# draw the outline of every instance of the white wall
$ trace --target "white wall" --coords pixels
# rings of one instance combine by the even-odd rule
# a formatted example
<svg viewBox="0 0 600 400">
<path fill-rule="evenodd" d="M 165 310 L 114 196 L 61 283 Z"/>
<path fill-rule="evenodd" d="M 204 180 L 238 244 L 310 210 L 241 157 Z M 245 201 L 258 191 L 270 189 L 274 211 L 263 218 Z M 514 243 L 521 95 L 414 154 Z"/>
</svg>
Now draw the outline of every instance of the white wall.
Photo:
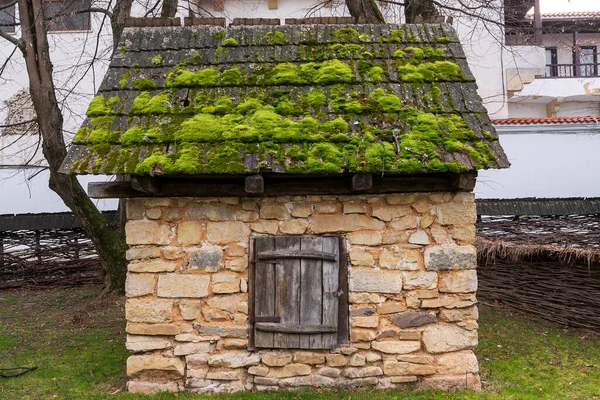
<svg viewBox="0 0 600 400">
<path fill-rule="evenodd" d="M 600 197 L 600 156 L 600 133 L 592 134 L 522 134 L 500 134 L 500 141 L 512 165 L 509 169 L 480 171 L 475 190 L 476 198 L 511 198 L 534 197 Z"/>
</svg>

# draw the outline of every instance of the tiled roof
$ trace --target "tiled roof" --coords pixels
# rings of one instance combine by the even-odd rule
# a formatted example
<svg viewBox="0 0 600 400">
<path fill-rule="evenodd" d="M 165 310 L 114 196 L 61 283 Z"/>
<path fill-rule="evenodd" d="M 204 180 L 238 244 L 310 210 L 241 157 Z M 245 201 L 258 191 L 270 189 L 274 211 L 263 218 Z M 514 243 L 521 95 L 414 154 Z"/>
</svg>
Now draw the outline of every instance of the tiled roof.
<svg viewBox="0 0 600 400">
<path fill-rule="evenodd" d="M 304 25 L 268 26 L 127 28 L 97 95 L 91 102 L 84 125 L 78 132 L 62 170 L 73 174 L 198 175 L 268 172 L 311 175 L 368 172 L 407 174 L 434 172 L 461 172 L 478 169 L 508 167 L 508 162 L 498 142 L 496 133 L 477 93 L 475 81 L 455 32 L 449 25 Z"/>
<path fill-rule="evenodd" d="M 562 12 L 555 12 L 543 13 L 541 14 L 542 18 L 600 18 L 600 11 L 576 11 L 570 12 L 564 11 Z"/>
<path fill-rule="evenodd" d="M 580 123 L 600 123 L 600 116 L 583 116 L 579 117 L 558 117 L 536 118 L 517 118 L 497 119 L 491 121 L 495 125 L 520 125 L 543 124 L 557 124 Z"/>
</svg>

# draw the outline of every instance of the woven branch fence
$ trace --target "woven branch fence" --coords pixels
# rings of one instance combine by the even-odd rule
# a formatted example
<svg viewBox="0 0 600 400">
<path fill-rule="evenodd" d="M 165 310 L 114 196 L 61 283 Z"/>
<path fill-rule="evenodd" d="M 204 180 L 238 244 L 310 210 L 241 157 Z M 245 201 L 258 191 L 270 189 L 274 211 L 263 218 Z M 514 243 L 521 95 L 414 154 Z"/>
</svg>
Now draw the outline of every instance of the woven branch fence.
<svg viewBox="0 0 600 400">
<path fill-rule="evenodd" d="M 544 245 L 524 245 L 478 238 L 476 244 L 478 251 L 478 276 L 479 282 L 478 297 L 485 301 L 498 301 L 523 311 L 535 314 L 547 320 L 561 324 L 600 332 L 600 255 L 600 250 Z"/>
<path fill-rule="evenodd" d="M 82 229 L 72 229 L 44 230 L 25 230 L 0 232 L 0 289 L 67 287 L 101 283 L 102 279 L 100 263 L 91 242 L 85 235 Z"/>
</svg>

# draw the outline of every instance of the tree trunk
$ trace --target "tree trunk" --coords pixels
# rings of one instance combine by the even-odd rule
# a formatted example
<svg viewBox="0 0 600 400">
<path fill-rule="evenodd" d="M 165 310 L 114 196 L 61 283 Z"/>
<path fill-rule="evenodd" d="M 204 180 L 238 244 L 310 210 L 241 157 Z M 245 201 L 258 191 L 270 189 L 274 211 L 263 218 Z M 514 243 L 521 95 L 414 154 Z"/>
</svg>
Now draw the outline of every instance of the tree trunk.
<svg viewBox="0 0 600 400">
<path fill-rule="evenodd" d="M 175 17 L 175 15 L 177 11 L 178 4 L 178 0 L 163 0 L 163 3 L 161 13 L 161 17 L 167 17 L 171 18 Z"/>
<path fill-rule="evenodd" d="M 107 291 L 123 290 L 127 265 L 125 257 L 126 246 L 123 232 L 113 230 L 87 195 L 75 177 L 57 173 L 67 153 L 63 135 L 63 117 L 56 97 L 52 71 L 53 69 L 49 54 L 46 25 L 43 16 L 43 0 L 19 0 L 19 13 L 23 40 L 25 44 L 24 54 L 29 81 L 30 94 L 37 116 L 37 122 L 41 132 L 43 153 L 49 164 L 50 174 L 49 187 L 57 193 L 78 219 L 97 250 L 105 276 Z"/>
<path fill-rule="evenodd" d="M 357 18 L 357 23 L 381 24 L 385 24 L 385 20 L 379 8 L 374 0 L 345 0 L 346 4 L 351 16 Z"/>
<path fill-rule="evenodd" d="M 427 0 L 405 0 L 405 19 L 406 23 L 427 23 L 436 22 L 436 17 L 438 17 L 439 13 L 434 4 Z"/>
</svg>

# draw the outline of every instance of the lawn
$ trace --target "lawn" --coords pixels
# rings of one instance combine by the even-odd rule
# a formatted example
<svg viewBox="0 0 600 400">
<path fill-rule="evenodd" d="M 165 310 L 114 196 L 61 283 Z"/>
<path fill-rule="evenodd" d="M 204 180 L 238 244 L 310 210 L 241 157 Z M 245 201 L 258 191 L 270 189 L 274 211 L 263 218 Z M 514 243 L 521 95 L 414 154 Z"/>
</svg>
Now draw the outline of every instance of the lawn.
<svg viewBox="0 0 600 400">
<path fill-rule="evenodd" d="M 0 379 L 0 399 L 197 399 L 209 396 L 163 394 L 154 396 L 142 396 L 123 393 L 126 359 L 123 299 L 114 297 L 97 301 L 98 288 L 81 288 L 64 290 L 0 292 L 0 369 L 27 365 L 36 366 L 36 370 L 18 378 Z M 307 391 L 270 393 L 250 393 L 217 396 L 212 398 L 235 399 L 367 399 L 371 400 L 400 399 L 600 399 L 600 337 L 582 331 L 567 329 L 503 309 L 481 306 L 480 345 L 477 351 L 484 388 L 482 393 L 464 392 L 451 393 L 437 392 L 362 391 Z"/>
</svg>

